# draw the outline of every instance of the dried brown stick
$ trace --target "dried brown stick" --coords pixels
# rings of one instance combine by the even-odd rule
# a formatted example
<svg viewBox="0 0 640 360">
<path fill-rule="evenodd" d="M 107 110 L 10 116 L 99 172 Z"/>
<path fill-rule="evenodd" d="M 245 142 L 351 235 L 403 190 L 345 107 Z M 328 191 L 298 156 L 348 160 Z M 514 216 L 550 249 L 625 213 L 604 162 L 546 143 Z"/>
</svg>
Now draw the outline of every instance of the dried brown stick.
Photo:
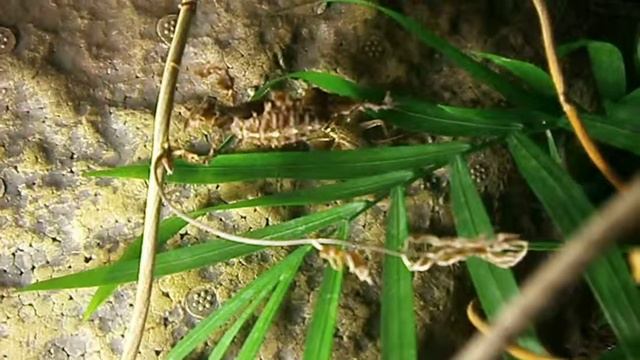
<svg viewBox="0 0 640 360">
<path fill-rule="evenodd" d="M 135 301 L 132 316 L 126 336 L 124 349 L 121 359 L 132 360 L 136 358 L 142 337 L 150 303 L 150 297 L 152 288 L 158 226 L 161 202 L 158 192 L 161 187 L 165 172 L 161 168 L 157 175 L 159 181 L 151 181 L 155 177 L 156 164 L 152 163 L 146 203 L 145 216 L 141 254 Z M 152 158 L 157 159 L 159 154 L 164 152 L 168 136 L 170 117 L 173 107 L 174 92 L 182 56 L 185 46 L 189 26 L 196 4 L 196 0 L 183 0 L 180 5 L 180 10 L 175 31 L 165 65 L 155 113 Z"/>
<path fill-rule="evenodd" d="M 509 302 L 499 314 L 486 334 L 478 334 L 453 358 L 458 360 L 467 359 L 486 360 L 496 358 L 509 341 L 531 324 L 531 320 L 553 301 L 561 289 L 575 281 L 593 260 L 603 253 L 604 249 L 618 239 L 640 229 L 640 224 L 637 220 L 640 213 L 640 177 L 637 177 L 625 192 L 618 194 L 596 213 L 569 239 L 565 245 L 531 276 L 524 283 L 520 294 Z"/>
<path fill-rule="evenodd" d="M 569 101 L 566 94 L 566 87 L 556 51 L 556 47 L 550 18 L 545 0 L 532 0 L 537 12 L 540 21 L 544 47 L 547 60 L 552 79 L 555 86 L 559 101 L 580 143 L 591 160 L 604 176 L 616 189 L 621 190 L 625 187 L 624 182 L 609 165 L 594 142 L 590 137 L 579 116 L 577 110 Z"/>
<path fill-rule="evenodd" d="M 549 355 L 542 355 L 534 353 L 531 351 L 516 344 L 507 344 L 504 350 L 518 360 L 561 360 L 561 358 Z M 476 301 L 471 301 L 467 308 L 467 317 L 477 330 L 484 334 L 490 331 L 490 327 L 480 316 L 477 312 L 478 311 Z"/>
</svg>

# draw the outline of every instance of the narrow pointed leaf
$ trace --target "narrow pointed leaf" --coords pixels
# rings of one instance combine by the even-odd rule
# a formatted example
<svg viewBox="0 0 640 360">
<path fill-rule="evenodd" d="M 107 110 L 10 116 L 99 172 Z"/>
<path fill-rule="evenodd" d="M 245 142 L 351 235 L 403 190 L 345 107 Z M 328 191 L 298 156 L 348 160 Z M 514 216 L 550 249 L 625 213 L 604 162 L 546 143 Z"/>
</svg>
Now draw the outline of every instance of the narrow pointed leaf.
<svg viewBox="0 0 640 360">
<path fill-rule="evenodd" d="M 218 342 L 208 358 L 210 360 L 218 360 L 222 359 L 232 342 L 235 338 L 242 327 L 263 301 L 272 289 L 270 288 L 265 288 L 251 303 L 243 312 L 234 323 L 225 333 L 221 339 Z"/>
<path fill-rule="evenodd" d="M 546 127 L 555 120 L 551 117 L 540 112 L 512 109 L 471 109 L 435 104 L 414 98 L 392 94 L 393 108 L 376 112 L 371 111 L 372 116 L 385 120 L 401 128 L 412 131 L 421 131 L 436 134 L 455 136 L 482 135 L 500 135 L 510 131 L 522 129 L 525 124 L 530 128 Z M 330 93 L 349 97 L 356 100 L 365 101 L 381 102 L 385 95 L 385 91 L 374 89 L 366 88 L 341 78 L 335 79 L 337 75 L 313 72 L 292 73 L 271 81 L 264 85 L 257 94 L 263 95 L 276 83 L 291 78 L 302 79 Z M 346 82 L 348 86 L 342 86 Z"/>
<path fill-rule="evenodd" d="M 297 261 L 287 264 L 285 268 L 281 274 L 279 282 L 252 329 L 235 359 L 244 360 L 250 360 L 257 359 L 258 352 L 261 346 L 275 316 L 282 303 L 287 292 L 294 278 L 304 257 L 299 257 Z M 313 247 L 305 246 L 302 250 L 307 250 L 307 252 Z"/>
<path fill-rule="evenodd" d="M 372 2 L 361 0 L 330 0 L 326 2 L 350 3 L 374 8 L 381 12 L 395 21 L 425 44 L 433 48 L 441 53 L 455 64 L 466 71 L 476 79 L 491 87 L 500 93 L 507 99 L 515 104 L 531 109 L 547 110 L 556 108 L 554 103 L 545 98 L 533 93 L 528 92 L 510 82 L 503 75 L 498 74 L 479 62 L 475 60 L 445 40 L 437 36 L 416 21 L 397 12 L 381 6 Z"/>
<path fill-rule="evenodd" d="M 310 188 L 274 194 L 253 199 L 244 200 L 222 205 L 216 206 L 216 210 L 225 210 L 249 207 L 270 206 L 287 206 L 306 205 L 320 203 L 325 203 L 337 200 L 353 198 L 359 196 L 366 195 L 389 189 L 395 185 L 406 182 L 415 176 L 415 173 L 411 171 L 397 171 L 373 176 L 352 179 L 341 182 Z"/>
<path fill-rule="evenodd" d="M 532 90 L 541 95 L 552 98 L 556 96 L 555 88 L 552 80 L 549 74 L 539 67 L 531 63 L 494 54 L 482 52 L 474 52 L 473 54 L 481 58 L 486 59 L 507 70 L 527 84 Z"/>
<path fill-rule="evenodd" d="M 586 121 L 590 132 L 601 141 L 620 148 L 625 149 L 634 153 L 640 156 L 640 122 L 637 115 L 640 114 L 640 89 L 637 89 L 618 102 L 604 101 L 606 112 L 606 117 L 598 116 L 589 116 Z"/>
<path fill-rule="evenodd" d="M 329 266 L 325 266 L 322 283 L 318 295 L 310 326 L 306 338 L 303 360 L 330 360 L 340 297 L 343 279 L 343 270 L 334 270 Z M 344 240 L 348 239 L 348 232 L 349 222 L 344 222 L 339 229 L 337 237 Z"/>
<path fill-rule="evenodd" d="M 273 281 L 270 286 L 265 287 L 252 301 L 248 307 L 242 312 L 233 324 L 220 339 L 208 357 L 209 360 L 222 360 L 229 347 L 243 326 L 246 322 L 267 297 L 277 282 L 278 281 Z"/>
<path fill-rule="evenodd" d="M 298 249 L 267 271 L 262 274 L 244 288 L 230 299 L 225 302 L 222 306 L 200 322 L 175 345 L 167 356 L 167 360 L 174 360 L 183 359 L 191 353 L 194 349 L 205 341 L 216 330 L 222 326 L 230 319 L 237 314 L 258 295 L 266 289 L 270 289 L 277 284 L 282 274 L 290 265 L 299 261 L 303 258 L 308 251 L 309 247 L 303 247 Z"/>
<path fill-rule="evenodd" d="M 405 130 L 449 136 L 496 136 L 518 130 L 523 129 L 524 125 L 519 117 L 509 117 L 505 111 L 490 113 L 485 110 L 468 109 L 445 106 L 424 101 L 405 97 L 394 100 L 394 109 L 376 111 L 374 117 L 385 120 L 390 123 Z"/>
<path fill-rule="evenodd" d="M 284 80 L 293 79 L 303 80 L 312 84 L 328 93 L 348 97 L 355 100 L 368 101 L 381 101 L 385 95 L 384 91 L 370 88 L 366 88 L 338 75 L 328 73 L 311 71 L 303 71 L 299 72 L 293 72 L 269 81 L 259 88 L 253 96 L 251 100 L 256 100 L 261 98 L 269 92 L 269 90 Z"/>
<path fill-rule="evenodd" d="M 559 249 L 563 244 L 557 240 L 553 241 L 540 241 L 530 242 L 529 247 L 529 251 L 554 251 Z M 628 243 L 620 244 L 619 243 L 618 248 L 624 253 L 626 253 L 633 249 L 636 245 Z"/>
<path fill-rule="evenodd" d="M 469 117 L 460 117 L 439 111 L 430 112 L 429 114 L 421 113 L 414 113 L 395 109 L 393 110 L 383 110 L 376 113 L 376 117 L 384 120 L 398 127 L 409 131 L 418 132 L 425 132 L 438 135 L 447 136 L 495 136 L 504 135 L 523 128 L 521 124 L 516 123 L 490 122 L 481 122 L 476 119 Z"/>
<path fill-rule="evenodd" d="M 625 98 L 618 102 L 605 101 L 604 103 L 606 111 L 606 121 L 608 124 L 635 132 L 636 134 L 640 133 L 640 123 L 637 116 L 640 111 L 640 100 L 633 96 L 632 100 Z M 633 93 L 629 95 L 634 95 Z"/>
<path fill-rule="evenodd" d="M 494 236 L 493 229 L 489 218 L 471 177 L 466 163 L 462 157 L 457 157 L 452 166 L 451 186 L 452 208 L 458 235 L 467 238 L 475 238 L 481 236 Z M 472 280 L 482 307 L 489 318 L 493 318 L 507 301 L 518 293 L 518 286 L 511 270 L 499 268 L 481 259 L 475 258 L 469 258 L 466 262 Z M 543 353 L 543 348 L 533 333 L 529 331 L 517 339 L 520 345 L 538 353 Z"/>
<path fill-rule="evenodd" d="M 219 240 L 213 240 L 205 243 L 163 252 L 157 254 L 154 276 L 157 277 L 193 269 L 250 254 L 261 249 L 260 247 Z M 319 230 L 342 220 L 346 220 L 364 209 L 367 204 L 363 202 L 353 202 L 348 204 L 281 223 L 246 233 L 247 237 L 270 239 L 285 239 L 299 237 L 311 232 Z M 76 288 L 97 286 L 130 282 L 136 280 L 139 260 L 129 260 L 113 264 L 32 284 L 20 290 L 22 291 L 47 290 L 67 288 Z"/>
<path fill-rule="evenodd" d="M 640 129 L 628 126 L 618 123 L 611 118 L 588 114 L 581 114 L 581 118 L 590 136 L 602 142 L 615 147 L 629 151 L 640 156 Z M 564 129 L 572 131 L 571 125 L 563 118 L 560 124 Z"/>
<path fill-rule="evenodd" d="M 417 342 L 412 275 L 401 260 L 397 257 L 385 256 L 383 264 L 383 274 L 381 316 L 381 331 L 382 359 L 417 359 Z M 401 251 L 408 237 L 407 218 L 404 200 L 404 187 L 398 186 L 391 191 L 391 206 L 388 215 L 385 247 L 390 250 Z"/>
<path fill-rule="evenodd" d="M 588 52 L 591 64 L 592 72 L 601 96 L 606 99 L 611 100 L 618 100 L 626 94 L 626 78 L 624 61 L 622 54 L 618 48 L 610 43 L 600 41 L 584 40 L 581 40 L 558 47 L 558 55 L 564 56 L 576 50 L 585 47 Z"/>
<path fill-rule="evenodd" d="M 579 185 L 535 144 L 523 134 L 514 134 L 508 138 L 509 147 L 520 171 L 557 226 L 566 237 L 570 236 L 595 210 Z M 640 294 L 630 275 L 620 249 L 614 246 L 590 265 L 585 274 L 586 279 L 619 341 L 621 347 L 629 359 L 640 359 Z"/>
<path fill-rule="evenodd" d="M 235 181 L 245 181 L 270 178 L 309 179 L 345 179 L 375 175 L 386 172 L 415 169 L 447 161 L 453 156 L 469 149 L 471 145 L 459 142 L 450 142 L 435 144 L 376 148 L 344 151 L 282 152 L 252 153 L 220 155 L 209 165 L 192 164 L 176 160 L 173 174 L 167 177 L 167 181 L 181 183 L 219 183 Z M 139 164 L 91 172 L 87 176 L 99 176 L 147 179 L 149 165 Z"/>
<path fill-rule="evenodd" d="M 619 348 L 615 348 L 607 351 L 603 354 L 598 357 L 598 360 L 623 360 L 627 359 L 627 357 L 625 353 Z"/>
<path fill-rule="evenodd" d="M 555 139 L 551 130 L 546 130 L 545 133 L 547 141 L 548 148 L 549 154 L 554 161 L 558 164 L 562 166 L 563 162 L 563 161 L 556 143 Z"/>
<path fill-rule="evenodd" d="M 449 106 L 445 105 L 438 105 L 438 107 L 454 115 L 461 117 L 468 117 L 482 123 L 508 124 L 507 123 L 516 125 L 521 128 L 524 127 L 528 130 L 540 130 L 555 126 L 558 120 L 553 116 L 539 111 L 518 109 L 491 108 L 487 109 L 479 109 Z"/>
<path fill-rule="evenodd" d="M 166 219 L 159 224 L 158 235 L 157 241 L 160 246 L 164 245 L 167 241 L 180 231 L 186 224 L 182 219 L 176 218 Z M 95 292 L 83 314 L 83 318 L 86 320 L 93 314 L 104 301 L 106 301 L 117 288 L 116 284 L 100 286 Z M 142 235 L 140 235 L 126 248 L 118 262 L 137 259 L 139 258 L 141 250 L 142 239 Z M 193 217 L 197 217 L 204 214 L 206 212 L 197 211 L 190 214 Z"/>
<path fill-rule="evenodd" d="M 287 192 L 205 208 L 191 213 L 190 217 L 198 217 L 210 212 L 248 207 L 269 206 L 281 206 L 304 205 L 327 202 L 370 194 L 385 190 L 395 185 L 407 181 L 413 177 L 415 173 L 408 171 L 399 171 L 366 178 L 358 178 L 335 184 L 320 186 L 315 188 L 298 190 Z M 159 226 L 158 237 L 158 244 L 162 245 L 180 231 L 187 224 L 183 219 L 172 217 L 162 221 Z M 104 285 L 97 289 L 84 314 L 85 319 L 89 318 L 94 311 L 117 289 L 117 285 Z M 119 261 L 136 259 L 140 256 L 141 234 L 127 247 Z"/>
<path fill-rule="evenodd" d="M 632 104 L 636 104 L 640 105 L 640 87 L 636 88 L 632 91 L 624 96 L 619 102 L 619 103 Z"/>
<path fill-rule="evenodd" d="M 157 242 L 160 247 L 179 232 L 187 223 L 183 220 L 177 217 L 170 217 L 162 221 L 159 225 Z M 89 318 L 98 308 L 102 303 L 108 299 L 118 286 L 117 284 L 101 285 L 96 291 L 90 301 L 83 315 L 84 320 Z M 141 251 L 142 235 L 140 235 L 130 243 L 116 263 L 138 259 Z M 211 208 L 207 208 L 195 211 L 189 214 L 192 218 L 197 218 L 211 211 L 215 211 L 215 207 Z"/>
</svg>

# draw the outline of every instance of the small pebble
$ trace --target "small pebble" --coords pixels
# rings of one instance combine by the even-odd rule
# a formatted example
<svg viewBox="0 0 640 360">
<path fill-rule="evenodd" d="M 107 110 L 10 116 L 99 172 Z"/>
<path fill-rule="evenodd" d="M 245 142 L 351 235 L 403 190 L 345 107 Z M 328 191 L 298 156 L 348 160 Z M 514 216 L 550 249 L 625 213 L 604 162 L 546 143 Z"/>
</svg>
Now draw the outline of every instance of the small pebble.
<svg viewBox="0 0 640 360">
<path fill-rule="evenodd" d="M 64 346 L 63 348 L 70 358 L 75 359 L 83 358 L 83 354 L 87 351 L 86 350 L 87 339 L 77 336 L 73 336 L 64 340 Z"/>
<path fill-rule="evenodd" d="M 1 198 L 5 195 L 6 191 L 6 186 L 4 180 L 5 179 L 0 178 L 0 198 Z M 1 54 L 1 50 L 0 52 Z"/>
<path fill-rule="evenodd" d="M 33 264 L 33 260 L 31 256 L 32 255 L 26 252 L 20 251 L 15 253 L 14 258 L 14 263 L 21 271 L 25 273 L 28 272 L 32 272 L 31 271 Z"/>
<path fill-rule="evenodd" d="M 60 347 L 54 344 L 46 351 L 45 359 L 57 360 L 65 360 L 69 359 L 69 355 Z"/>
</svg>

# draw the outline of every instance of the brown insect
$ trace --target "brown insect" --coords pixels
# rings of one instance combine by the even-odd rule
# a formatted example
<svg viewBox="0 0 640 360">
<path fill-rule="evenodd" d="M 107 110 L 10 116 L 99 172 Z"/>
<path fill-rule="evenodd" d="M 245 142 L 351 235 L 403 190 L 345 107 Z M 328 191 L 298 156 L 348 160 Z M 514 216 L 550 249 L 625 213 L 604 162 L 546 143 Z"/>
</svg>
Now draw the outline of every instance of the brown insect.
<svg viewBox="0 0 640 360">
<path fill-rule="evenodd" d="M 354 249 L 340 248 L 334 245 L 322 244 L 318 242 L 311 242 L 319 252 L 320 257 L 326 260 L 333 269 L 340 270 L 346 264 L 349 271 L 354 274 L 362 281 L 372 284 L 372 280 L 368 263 L 356 250 L 367 250 L 401 258 L 406 267 L 411 271 L 417 272 L 429 270 L 433 265 L 444 266 L 449 266 L 459 262 L 464 261 L 471 257 L 478 257 L 499 267 L 504 268 L 513 267 L 524 258 L 528 249 L 528 242 L 521 239 L 518 234 L 498 233 L 494 241 L 482 237 L 471 239 L 456 237 L 439 237 L 431 235 L 424 235 L 417 238 L 410 238 L 406 244 L 420 247 L 410 251 L 406 248 L 401 252 L 393 251 L 375 246 L 351 243 L 347 246 Z M 410 255 L 414 255 L 415 260 L 410 260 Z"/>
<path fill-rule="evenodd" d="M 229 127 L 230 132 L 238 139 L 243 142 L 259 148 L 278 148 L 282 146 L 299 142 L 310 142 L 321 135 L 325 126 L 330 121 L 330 115 L 321 112 L 312 105 L 291 97 L 285 93 L 273 93 L 270 99 L 263 103 L 263 111 L 259 113 L 253 111 L 249 118 L 245 119 L 237 117 L 233 118 Z"/>
<path fill-rule="evenodd" d="M 414 261 L 409 260 L 408 256 L 403 256 L 403 261 L 409 270 L 414 271 L 425 271 L 434 265 L 447 266 L 465 260 L 470 257 L 479 257 L 499 267 L 506 268 L 512 267 L 520 261 L 526 255 L 528 248 L 528 242 L 519 238 L 519 234 L 499 233 L 493 241 L 482 237 L 475 239 L 468 239 L 460 237 L 452 238 L 441 238 L 429 235 L 424 235 L 417 238 L 413 238 L 409 242 L 415 245 L 423 246 L 426 248 L 420 250 L 418 259 Z"/>
<path fill-rule="evenodd" d="M 299 143 L 304 143 L 312 147 L 324 147 L 328 145 L 332 149 L 352 149 L 364 146 L 366 142 L 362 135 L 363 130 L 381 125 L 386 135 L 384 124 L 381 120 L 359 122 L 356 115 L 367 109 L 373 110 L 390 107 L 390 98 L 386 98 L 384 104 L 359 103 L 311 89 L 301 98 L 295 98 L 284 92 L 274 91 L 267 100 L 250 102 L 237 106 L 229 107 L 218 104 L 214 99 L 208 98 L 187 116 L 192 120 L 209 121 L 216 127 L 227 131 L 237 139 L 239 148 L 278 148 Z"/>
<path fill-rule="evenodd" d="M 330 266 L 335 270 L 341 270 L 346 262 L 349 272 L 355 275 L 360 280 L 372 285 L 373 281 L 367 263 L 362 256 L 355 251 L 344 250 L 332 245 L 322 245 L 316 246 L 319 250 L 319 256 L 328 261 Z"/>
</svg>

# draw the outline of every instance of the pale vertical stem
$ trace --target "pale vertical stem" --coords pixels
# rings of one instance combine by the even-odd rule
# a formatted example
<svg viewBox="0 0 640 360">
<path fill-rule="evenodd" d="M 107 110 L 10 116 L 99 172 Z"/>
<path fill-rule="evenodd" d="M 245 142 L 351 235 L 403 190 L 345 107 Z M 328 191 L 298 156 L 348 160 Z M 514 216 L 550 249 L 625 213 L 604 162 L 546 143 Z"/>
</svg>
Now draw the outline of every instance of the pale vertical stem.
<svg viewBox="0 0 640 360">
<path fill-rule="evenodd" d="M 149 306 L 152 287 L 157 235 L 161 204 L 161 200 L 159 195 L 164 177 L 164 167 L 158 167 L 157 163 L 163 153 L 168 143 L 168 133 L 176 83 L 182 56 L 185 47 L 189 25 L 196 5 L 196 0 L 185 0 L 181 2 L 176 28 L 166 61 L 157 102 L 154 123 L 153 143 L 150 174 L 146 203 L 142 245 L 137 287 L 134 308 L 126 336 L 124 349 L 121 359 L 126 360 L 132 360 L 136 358 L 144 330 Z M 154 181 L 154 171 L 158 171 L 158 182 Z"/>
</svg>

